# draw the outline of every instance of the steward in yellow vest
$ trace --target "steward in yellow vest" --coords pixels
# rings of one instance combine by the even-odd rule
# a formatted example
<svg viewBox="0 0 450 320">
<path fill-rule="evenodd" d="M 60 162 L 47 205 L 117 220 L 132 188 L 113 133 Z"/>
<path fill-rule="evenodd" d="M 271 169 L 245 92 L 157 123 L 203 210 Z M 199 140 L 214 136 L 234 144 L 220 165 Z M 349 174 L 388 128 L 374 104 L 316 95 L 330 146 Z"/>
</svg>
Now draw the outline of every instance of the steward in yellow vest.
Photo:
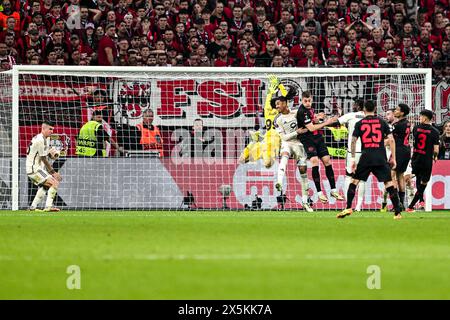
<svg viewBox="0 0 450 320">
<path fill-rule="evenodd" d="M 103 114 L 101 110 L 94 111 L 92 120 L 87 122 L 80 130 L 77 140 L 76 149 L 76 155 L 80 156 L 89 157 L 107 157 L 106 148 L 106 142 L 110 142 L 113 147 L 120 152 L 123 152 L 123 148 L 118 146 L 116 142 L 112 140 L 108 134 L 103 128 L 102 122 L 103 118 Z"/>
</svg>

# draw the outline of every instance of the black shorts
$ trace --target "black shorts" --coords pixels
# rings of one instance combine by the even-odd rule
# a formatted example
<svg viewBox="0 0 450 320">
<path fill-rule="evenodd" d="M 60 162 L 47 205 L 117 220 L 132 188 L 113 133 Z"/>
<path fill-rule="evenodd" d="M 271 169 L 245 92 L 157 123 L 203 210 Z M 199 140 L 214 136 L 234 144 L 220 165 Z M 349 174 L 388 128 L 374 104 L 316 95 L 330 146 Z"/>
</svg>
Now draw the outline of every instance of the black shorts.
<svg viewBox="0 0 450 320">
<path fill-rule="evenodd" d="M 396 170 L 395 168 L 396 173 L 404 173 L 407 169 L 411 156 L 411 155 L 410 151 L 404 150 L 406 151 L 399 150 L 398 151 L 396 154 L 396 165 L 397 163 Z"/>
<path fill-rule="evenodd" d="M 320 158 L 324 157 L 329 155 L 328 149 L 324 141 L 322 136 L 321 136 L 317 138 L 310 138 L 301 140 L 307 155 L 307 159 L 311 159 L 311 158 L 316 156 Z"/>
<path fill-rule="evenodd" d="M 357 166 L 354 176 L 354 179 L 358 180 L 367 181 L 368 177 L 369 177 L 370 173 L 373 173 L 380 183 L 381 182 L 388 182 L 392 180 L 391 175 L 391 169 L 388 163 L 387 162 L 384 164 L 376 166 L 372 165 L 367 165 L 360 161 Z"/>
<path fill-rule="evenodd" d="M 429 182 L 432 174 L 432 164 L 420 162 L 421 161 L 412 161 L 412 173 L 416 175 L 417 179 L 420 179 L 421 182 Z"/>
</svg>

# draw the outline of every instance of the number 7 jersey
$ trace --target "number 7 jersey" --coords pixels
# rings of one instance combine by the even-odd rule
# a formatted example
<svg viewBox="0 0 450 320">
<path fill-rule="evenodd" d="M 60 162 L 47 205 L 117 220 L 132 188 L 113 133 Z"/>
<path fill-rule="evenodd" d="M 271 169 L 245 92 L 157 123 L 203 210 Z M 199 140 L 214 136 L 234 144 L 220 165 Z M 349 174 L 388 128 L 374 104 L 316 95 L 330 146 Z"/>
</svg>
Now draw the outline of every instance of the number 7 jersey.
<svg viewBox="0 0 450 320">
<path fill-rule="evenodd" d="M 384 120 L 376 116 L 367 116 L 355 124 L 353 136 L 361 139 L 361 153 L 360 163 L 364 163 L 366 165 L 380 166 L 386 163 L 386 151 L 384 143 L 384 139 L 391 133 L 389 126 Z"/>
</svg>

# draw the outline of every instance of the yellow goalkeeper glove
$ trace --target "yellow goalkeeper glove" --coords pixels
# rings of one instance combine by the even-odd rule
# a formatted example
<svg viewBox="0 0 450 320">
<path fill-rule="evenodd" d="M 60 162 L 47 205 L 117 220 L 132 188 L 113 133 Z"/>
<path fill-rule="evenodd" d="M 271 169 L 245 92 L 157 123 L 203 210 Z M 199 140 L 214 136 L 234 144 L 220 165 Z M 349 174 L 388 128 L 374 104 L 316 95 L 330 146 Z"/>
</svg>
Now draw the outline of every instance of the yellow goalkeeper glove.
<svg viewBox="0 0 450 320">
<path fill-rule="evenodd" d="M 273 75 L 268 75 L 269 83 L 269 92 L 270 94 L 274 94 L 277 90 L 280 83 L 279 79 L 274 75 L 272 74 Z"/>
<path fill-rule="evenodd" d="M 260 131 L 255 131 L 251 130 L 250 133 L 251 138 L 252 142 L 259 142 L 260 138 Z"/>
<path fill-rule="evenodd" d="M 285 97 L 286 97 L 286 96 L 288 92 L 285 87 L 281 82 L 278 87 L 282 96 Z"/>
</svg>

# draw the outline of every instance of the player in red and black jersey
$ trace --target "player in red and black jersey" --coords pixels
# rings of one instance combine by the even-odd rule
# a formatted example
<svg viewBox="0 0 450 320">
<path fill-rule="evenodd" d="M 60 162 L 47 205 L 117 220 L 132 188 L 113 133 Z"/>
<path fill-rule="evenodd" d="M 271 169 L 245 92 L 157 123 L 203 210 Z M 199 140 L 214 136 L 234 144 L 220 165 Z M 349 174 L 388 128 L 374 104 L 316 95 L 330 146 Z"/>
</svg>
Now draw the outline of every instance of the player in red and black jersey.
<svg viewBox="0 0 450 320">
<path fill-rule="evenodd" d="M 394 115 L 397 121 L 393 123 L 393 129 L 392 133 L 395 141 L 397 166 L 394 171 L 395 177 L 397 182 L 397 186 L 401 205 L 404 209 L 405 194 L 405 190 L 406 186 L 405 184 L 404 173 L 407 169 L 411 156 L 411 150 L 409 142 L 409 139 L 411 131 L 411 125 L 406 117 L 410 111 L 408 105 L 401 103 L 396 107 L 394 111 Z"/>
<path fill-rule="evenodd" d="M 391 171 L 390 164 L 394 170 L 396 167 L 396 155 L 395 142 L 388 124 L 382 119 L 375 115 L 375 105 L 373 101 L 366 101 L 364 105 L 364 111 L 366 116 L 363 119 L 356 123 L 352 138 L 351 151 L 352 155 L 351 159 L 354 175 L 347 193 L 347 208 L 337 215 L 337 218 L 342 218 L 352 214 L 352 204 L 355 194 L 356 188 L 360 180 L 366 181 L 372 172 L 380 182 L 384 182 L 385 187 L 389 194 L 395 210 L 395 219 L 401 218 L 401 211 L 398 193 L 394 186 L 391 176 Z M 355 164 L 356 143 L 357 139 L 361 139 L 361 156 L 357 166 Z M 392 152 L 389 164 L 388 162 L 384 142 L 387 137 Z"/>
<path fill-rule="evenodd" d="M 327 120 L 320 124 L 318 120 L 324 120 L 325 114 L 316 116 L 312 107 L 312 94 L 308 91 L 304 91 L 302 94 L 302 103 L 297 112 L 297 124 L 299 129 L 308 129 L 308 131 L 300 135 L 300 140 L 303 145 L 307 155 L 307 159 L 310 160 L 312 168 L 312 175 L 318 194 L 319 200 L 323 203 L 327 203 L 328 201 L 327 197 L 322 193 L 319 169 L 319 157 L 325 167 L 325 172 L 330 184 L 331 190 L 330 195 L 338 200 L 345 200 L 336 190 L 334 173 L 327 147 L 325 144 L 323 136 L 319 130 L 328 125 L 334 124 L 338 118 L 334 117 Z"/>
<path fill-rule="evenodd" d="M 436 161 L 439 153 L 439 134 L 438 130 L 431 126 L 431 121 L 433 117 L 433 112 L 429 110 L 421 110 L 419 117 L 419 125 L 415 126 L 413 130 L 413 136 L 414 140 L 412 162 L 412 173 L 416 175 L 416 181 L 417 191 L 412 201 L 406 210 L 408 212 L 414 212 L 414 206 L 422 197 L 432 173 L 433 160 Z"/>
</svg>

